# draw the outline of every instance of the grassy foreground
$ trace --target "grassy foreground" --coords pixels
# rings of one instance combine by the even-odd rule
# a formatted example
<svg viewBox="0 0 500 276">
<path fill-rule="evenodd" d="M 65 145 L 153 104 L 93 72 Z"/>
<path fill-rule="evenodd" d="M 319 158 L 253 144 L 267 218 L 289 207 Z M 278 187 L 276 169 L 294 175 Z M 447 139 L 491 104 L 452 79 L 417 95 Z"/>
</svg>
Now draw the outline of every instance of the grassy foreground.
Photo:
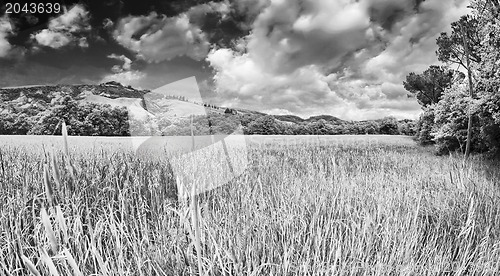
<svg viewBox="0 0 500 276">
<path fill-rule="evenodd" d="M 199 275 L 198 257 L 204 275 L 498 275 L 500 271 L 500 174 L 499 166 L 475 156 L 467 165 L 457 156 L 438 157 L 418 147 L 408 138 L 380 137 L 376 139 L 358 137 L 298 139 L 289 144 L 283 137 L 260 139 L 251 136 L 248 144 L 249 166 L 243 174 L 226 185 L 202 194 L 193 207 L 178 197 L 179 178 L 173 174 L 176 164 L 169 164 L 167 155 L 149 159 L 141 158 L 125 147 L 85 148 L 86 142 L 75 148 L 76 139 L 69 139 L 70 152 L 66 155 L 61 144 L 54 149 L 37 145 L 38 138 L 28 142 L 4 142 L 0 147 L 0 275 L 195 275 Z M 199 243 L 196 236 L 191 217 L 199 222 Z M 206 155 L 206 162 L 217 162 Z"/>
</svg>

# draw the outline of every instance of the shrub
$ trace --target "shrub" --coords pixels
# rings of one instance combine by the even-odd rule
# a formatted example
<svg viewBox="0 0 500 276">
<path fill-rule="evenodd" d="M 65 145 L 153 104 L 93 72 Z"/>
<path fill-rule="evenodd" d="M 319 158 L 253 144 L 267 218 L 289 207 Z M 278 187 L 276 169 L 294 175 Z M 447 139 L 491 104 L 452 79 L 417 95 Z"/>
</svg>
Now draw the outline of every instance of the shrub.
<svg viewBox="0 0 500 276">
<path fill-rule="evenodd" d="M 416 139 L 421 145 L 425 145 L 434 144 L 433 136 L 432 134 L 434 126 L 434 109 L 435 105 L 431 105 L 424 108 L 424 112 L 420 116 L 417 122 L 416 127 Z"/>
<path fill-rule="evenodd" d="M 467 130 L 469 117 L 468 112 L 469 108 L 473 108 L 472 113 L 477 114 L 477 103 L 471 101 L 467 91 L 465 84 L 457 84 L 446 90 L 441 101 L 435 107 L 434 111 L 435 119 L 434 117 L 435 128 L 433 135 L 437 150 L 441 154 L 460 149 L 464 153 L 467 139 Z M 477 115 L 473 115 L 473 122 L 471 146 L 471 150 L 480 152 L 486 150 L 484 141 L 480 134 L 480 126 L 478 123 Z"/>
<path fill-rule="evenodd" d="M 398 127 L 398 122 L 396 118 L 392 117 L 386 117 L 381 120 L 380 121 L 380 131 L 379 129 L 380 134 L 396 135 L 399 134 Z"/>
</svg>

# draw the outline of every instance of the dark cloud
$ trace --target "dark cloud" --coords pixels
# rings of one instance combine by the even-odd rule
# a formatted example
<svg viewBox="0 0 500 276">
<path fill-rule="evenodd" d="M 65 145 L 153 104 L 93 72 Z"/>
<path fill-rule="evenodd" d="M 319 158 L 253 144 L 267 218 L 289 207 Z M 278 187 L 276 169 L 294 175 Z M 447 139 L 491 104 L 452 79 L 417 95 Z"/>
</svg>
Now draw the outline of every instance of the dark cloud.
<svg viewBox="0 0 500 276">
<path fill-rule="evenodd" d="M 147 16 L 131 16 L 120 19 L 116 24 L 116 28 L 113 32 L 113 37 L 119 44 L 137 54 L 137 58 L 152 62 L 159 62 L 181 56 L 188 56 L 196 60 L 203 59 L 208 52 L 209 44 L 204 34 L 199 27 L 194 25 L 189 22 L 189 18 L 185 13 L 175 17 L 167 17 L 153 12 Z"/>
<path fill-rule="evenodd" d="M 397 1 L 385 0 L 373 0 L 369 2 L 369 8 L 368 8 L 370 19 L 381 26 L 386 30 L 391 31 L 394 25 L 409 15 L 418 12 L 420 4 L 425 0 L 401 0 Z"/>
</svg>

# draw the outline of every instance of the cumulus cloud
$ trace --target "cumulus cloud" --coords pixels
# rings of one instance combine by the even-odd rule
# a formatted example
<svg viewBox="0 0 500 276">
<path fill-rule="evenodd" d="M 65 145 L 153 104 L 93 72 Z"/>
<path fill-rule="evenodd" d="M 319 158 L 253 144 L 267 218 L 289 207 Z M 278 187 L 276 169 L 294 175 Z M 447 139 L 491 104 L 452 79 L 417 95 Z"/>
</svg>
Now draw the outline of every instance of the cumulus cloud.
<svg viewBox="0 0 500 276">
<path fill-rule="evenodd" d="M 262 11 L 254 23 L 252 32 L 248 38 L 248 51 L 253 53 L 259 63 L 277 72 L 284 73 L 289 73 L 302 66 L 313 64 L 336 67 L 340 66 L 343 59 L 360 49 L 369 47 L 371 43 L 367 33 L 370 28 L 370 22 L 365 2 L 319 0 L 315 1 L 294 1 L 274 1 Z"/>
<path fill-rule="evenodd" d="M 61 15 L 49 21 L 48 28 L 31 35 L 32 39 L 40 45 L 56 49 L 69 45 L 76 45 L 84 48 L 89 46 L 86 38 L 84 35 L 90 31 L 91 27 L 89 23 L 89 12 L 81 5 L 76 5 Z"/>
<path fill-rule="evenodd" d="M 131 70 L 133 71 L 124 71 L 113 74 L 107 75 L 106 76 L 102 78 L 101 83 L 105 82 L 114 81 L 118 82 L 124 85 L 130 85 L 136 88 L 142 89 L 141 85 L 141 81 L 147 76 L 145 74 L 139 71 Z"/>
<path fill-rule="evenodd" d="M 56 49 L 60 48 L 67 45 L 68 44 L 72 41 L 72 38 L 66 34 L 48 29 L 44 29 L 38 33 L 34 36 L 38 44 Z"/>
<path fill-rule="evenodd" d="M 137 57 L 153 63 L 169 60 L 179 56 L 187 56 L 195 60 L 201 60 L 205 57 L 209 49 L 209 44 L 200 28 L 190 23 L 189 18 L 186 14 L 181 14 L 176 17 L 167 17 L 153 12 L 147 16 L 129 16 L 121 19 L 117 22 L 113 35 L 116 41 L 123 46 L 136 53 Z"/>
<path fill-rule="evenodd" d="M 329 77 L 321 74 L 317 67 L 313 65 L 301 68 L 290 74 L 277 76 L 260 68 L 259 64 L 252 59 L 249 54 L 238 54 L 228 49 L 218 49 L 210 52 L 207 60 L 217 72 L 214 78 L 217 85 L 217 93 L 219 98 L 227 99 L 221 104 L 229 106 L 243 106 L 254 109 L 258 107 L 262 110 L 273 110 L 276 106 L 285 107 L 291 112 L 298 114 L 313 112 L 320 106 L 325 107 L 325 111 L 332 112 L 334 107 L 344 103 L 329 87 Z"/>
<path fill-rule="evenodd" d="M 9 37 L 17 35 L 14 24 L 7 15 L 3 15 L 5 16 L 0 17 L 0 59 L 21 60 L 24 56 L 26 52 L 26 48 L 22 47 L 23 46 L 14 45 L 9 42 Z"/>
<path fill-rule="evenodd" d="M 116 65 L 112 67 L 112 71 L 116 73 L 119 73 L 125 71 L 129 71 L 131 70 L 132 60 L 125 56 L 126 55 L 120 55 L 112 54 L 107 56 L 109 58 L 115 59 L 123 62 L 123 65 Z"/>
<path fill-rule="evenodd" d="M 198 17 L 199 18 L 202 18 L 206 16 L 206 14 L 211 13 L 216 13 L 221 15 L 223 21 L 224 20 L 228 17 L 228 16 L 231 11 L 231 5 L 228 0 L 225 0 L 221 2 L 210 2 L 194 6 L 189 9 L 186 13 L 189 17 L 192 20 L 196 21 Z"/>
<path fill-rule="evenodd" d="M 11 24 L 9 20 L 5 14 L 4 16 L 0 18 L 0 58 L 8 56 L 9 53 L 12 48 L 12 46 L 9 42 L 8 40 L 8 36 L 13 34 L 13 29 Z"/>
<path fill-rule="evenodd" d="M 342 0 L 311 0 L 307 1 L 291 0 L 268 0 L 256 17 L 250 34 L 239 42 L 235 50 L 227 49 L 217 49 L 210 52 L 207 60 L 216 71 L 215 78 L 218 92 L 234 103 L 244 103 L 270 110 L 281 109 L 304 115 L 323 112 L 349 119 L 364 119 L 389 115 L 415 117 L 421 110 L 413 99 L 408 99 L 402 84 L 405 74 L 411 71 L 418 71 L 437 61 L 435 55 L 435 38 L 449 27 L 450 23 L 466 13 L 466 1 L 445 0 L 441 1 L 400 0 L 362 0 L 358 1 Z"/>
<path fill-rule="evenodd" d="M 146 73 L 136 70 L 132 70 L 132 60 L 124 55 L 111 54 L 106 57 L 113 59 L 123 62 L 123 64 L 119 65 L 115 65 L 111 68 L 112 74 L 108 74 L 104 76 L 100 82 L 116 81 L 122 84 L 127 85 L 131 85 L 137 88 L 142 88 L 142 82 L 146 76 Z"/>
</svg>

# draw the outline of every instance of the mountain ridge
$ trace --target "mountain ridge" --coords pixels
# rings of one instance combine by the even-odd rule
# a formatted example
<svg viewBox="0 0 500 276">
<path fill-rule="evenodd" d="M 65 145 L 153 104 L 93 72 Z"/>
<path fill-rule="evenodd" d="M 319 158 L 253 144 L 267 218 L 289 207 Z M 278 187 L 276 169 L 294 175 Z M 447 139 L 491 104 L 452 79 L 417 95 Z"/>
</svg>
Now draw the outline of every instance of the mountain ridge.
<svg viewBox="0 0 500 276">
<path fill-rule="evenodd" d="M 117 82 L 112 81 L 107 83 L 95 84 L 67 84 L 45 85 L 35 85 L 8 87 L 4 87 L 0 88 L 0 113 L 5 113 L 6 106 L 14 104 L 13 108 L 19 108 L 23 109 L 33 107 L 45 110 L 50 106 L 53 101 L 65 96 L 69 96 L 78 101 L 82 101 L 91 102 L 99 104 L 109 104 L 113 106 L 118 106 L 119 104 L 108 101 L 105 98 L 114 100 L 119 99 L 124 102 L 125 98 L 134 99 L 141 99 L 140 104 L 145 111 L 151 112 L 155 107 L 158 108 L 157 104 L 152 104 L 153 100 L 147 101 L 147 95 L 153 91 L 137 89 L 130 86 L 124 86 Z M 224 113 L 228 109 L 244 114 L 267 115 L 266 113 L 258 111 L 234 107 L 222 107 L 214 106 L 202 103 L 196 103 L 185 100 L 178 99 L 175 103 L 175 99 L 169 104 L 185 105 L 188 103 L 203 107 L 210 112 Z M 346 121 L 330 115 L 321 115 L 311 116 L 305 119 L 296 115 L 271 115 L 276 119 L 283 122 L 291 122 L 295 123 L 316 121 L 323 119 L 330 122 L 341 123 Z M 201 115 L 199 111 L 194 108 L 190 108 L 194 111 L 192 115 Z M 183 117 L 191 115 L 184 112 L 177 112 Z M 120 106 L 130 106 L 125 103 Z M 189 111 L 189 107 L 185 110 Z M 99 99 L 98 97 L 104 97 Z"/>
</svg>

